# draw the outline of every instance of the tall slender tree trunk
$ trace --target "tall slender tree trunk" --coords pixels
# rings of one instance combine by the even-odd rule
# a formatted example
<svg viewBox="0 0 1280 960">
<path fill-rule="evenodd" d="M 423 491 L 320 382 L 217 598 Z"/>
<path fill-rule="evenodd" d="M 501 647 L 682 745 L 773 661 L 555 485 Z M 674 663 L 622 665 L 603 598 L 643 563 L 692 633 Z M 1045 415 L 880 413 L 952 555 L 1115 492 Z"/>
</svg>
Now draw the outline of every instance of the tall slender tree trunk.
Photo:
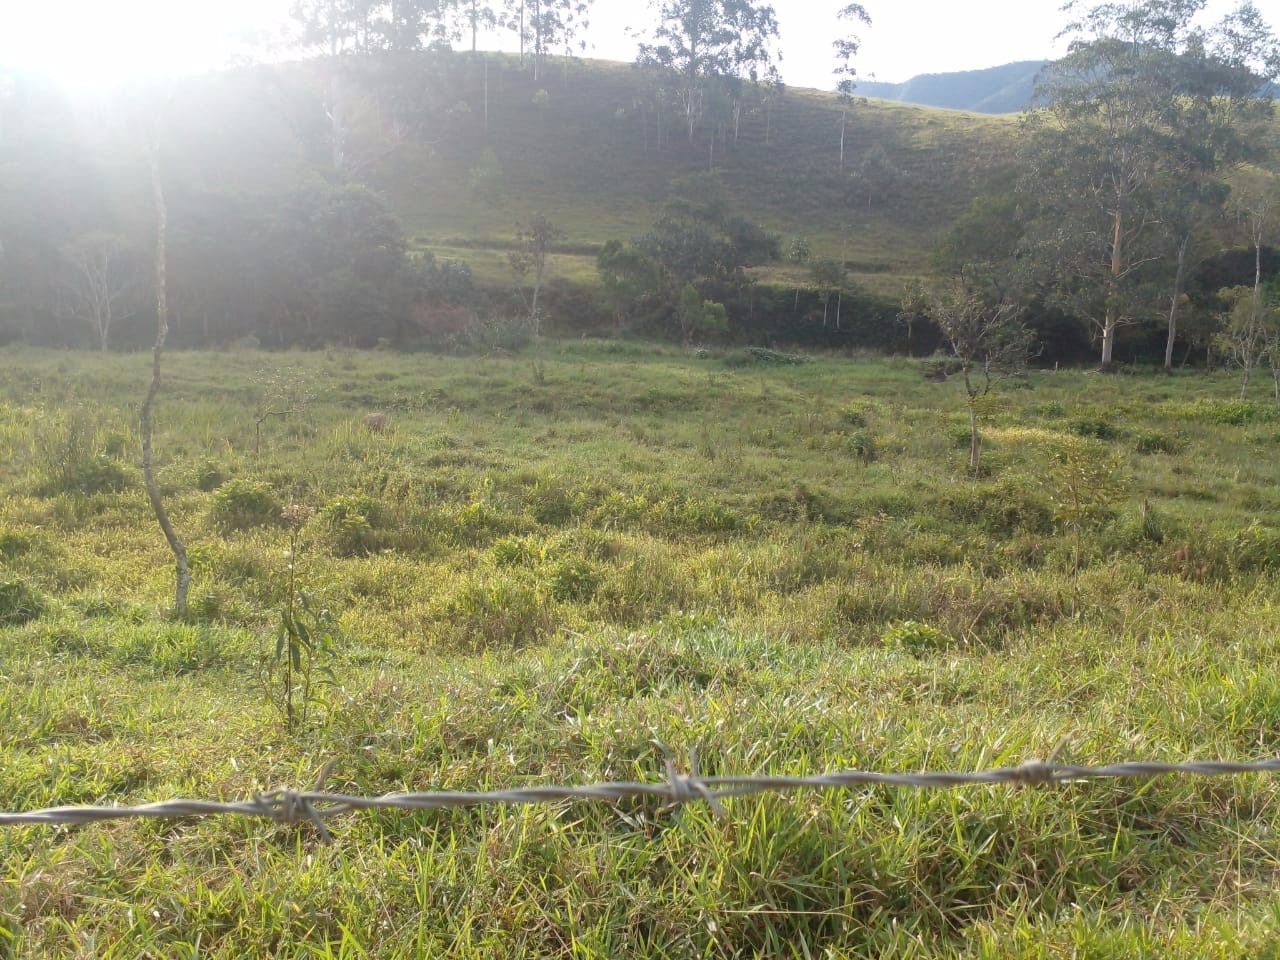
<svg viewBox="0 0 1280 960">
<path fill-rule="evenodd" d="M 1186 253 L 1190 237 L 1189 233 L 1183 236 L 1178 248 L 1176 268 L 1168 318 L 1168 327 L 1164 363 L 1164 371 L 1172 373 L 1173 361 L 1173 355 L 1177 326 L 1177 317 L 1181 299 L 1185 270 L 1185 263 Z"/>
<path fill-rule="evenodd" d="M 966 393 L 970 431 L 970 447 L 969 468 L 972 475 L 977 476 L 980 462 L 980 436 L 978 428 L 977 409 L 977 395 L 972 386 L 969 362 L 963 362 L 962 368 L 963 380 Z"/>
<path fill-rule="evenodd" d="M 843 172 L 845 163 L 845 147 L 847 108 L 842 110 L 839 144 L 839 170 Z"/>
<path fill-rule="evenodd" d="M 1120 307 L 1116 301 L 1119 291 L 1120 276 L 1123 270 L 1124 236 L 1124 223 L 1123 212 L 1117 208 L 1114 217 L 1114 229 L 1111 250 L 1110 277 L 1107 285 L 1108 299 L 1104 317 L 1101 362 L 1101 370 L 1110 371 L 1114 368 L 1113 355 L 1116 335 L 1120 314 Z"/>
<path fill-rule="evenodd" d="M 157 144 L 152 144 L 149 151 L 149 162 L 156 217 L 155 284 L 157 319 L 157 334 L 153 349 L 152 377 L 146 397 L 140 408 L 140 426 L 144 482 L 147 494 L 158 523 L 169 545 L 175 559 L 175 591 L 174 614 L 185 617 L 191 575 L 185 546 L 171 525 L 154 473 L 152 437 L 152 412 L 161 384 L 161 358 L 168 330 L 167 279 L 167 207 L 161 183 Z"/>
</svg>

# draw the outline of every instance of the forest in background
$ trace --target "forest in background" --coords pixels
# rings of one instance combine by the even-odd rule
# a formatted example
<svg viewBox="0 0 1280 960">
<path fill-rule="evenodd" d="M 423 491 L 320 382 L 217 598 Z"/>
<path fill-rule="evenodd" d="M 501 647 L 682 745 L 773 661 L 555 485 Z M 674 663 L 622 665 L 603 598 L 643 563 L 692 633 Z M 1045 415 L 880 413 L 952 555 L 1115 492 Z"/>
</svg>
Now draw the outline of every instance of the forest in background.
<svg viewBox="0 0 1280 960">
<path fill-rule="evenodd" d="M 294 41 L 305 58 L 78 99 L 32 77 L 9 76 L 0 109 L 0 337 L 34 343 L 132 348 L 147 344 L 154 326 L 152 193 L 147 157 L 156 156 L 170 205 L 169 278 L 174 343 L 192 346 L 255 342 L 266 347 L 393 344 L 455 351 L 516 346 L 545 332 L 630 334 L 690 342 L 855 347 L 922 354 L 950 344 L 934 310 L 905 311 L 916 285 L 1015 306 L 1042 362 L 1137 360 L 1257 365 L 1265 358 L 1275 299 L 1277 129 L 1267 86 L 1280 64 L 1271 28 L 1250 5 L 1210 29 L 1193 25 L 1200 0 L 1180 0 L 1171 19 L 1101 13 L 1075 23 L 1072 53 L 1039 74 L 1039 108 L 1020 117 L 985 117 L 864 100 L 858 93 L 855 29 L 869 26 L 866 10 L 851 4 L 835 27 L 835 94 L 787 88 L 779 76 L 773 9 L 743 0 L 663 4 L 630 66 L 569 57 L 588 4 L 515 4 L 504 12 L 476 4 L 302 4 L 295 10 Z M 519 56 L 450 49 L 504 24 L 523 39 Z"/>
</svg>

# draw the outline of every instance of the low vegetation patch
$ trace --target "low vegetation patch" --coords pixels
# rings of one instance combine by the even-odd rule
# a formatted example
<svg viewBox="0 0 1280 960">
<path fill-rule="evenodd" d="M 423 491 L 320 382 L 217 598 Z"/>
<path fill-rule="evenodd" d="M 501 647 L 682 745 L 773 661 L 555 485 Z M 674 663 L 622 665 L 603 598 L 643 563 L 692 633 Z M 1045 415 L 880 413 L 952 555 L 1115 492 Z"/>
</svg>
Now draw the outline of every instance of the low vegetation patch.
<svg viewBox="0 0 1280 960">
<path fill-rule="evenodd" d="M 537 366 L 522 354 L 461 357 L 332 351 L 293 358 L 308 382 L 345 384 L 308 404 L 306 429 L 256 437 L 252 384 L 276 361 L 269 354 L 173 355 L 156 438 L 157 471 L 195 570 L 188 618 L 170 618 L 172 564 L 136 485 L 92 491 L 55 478 L 55 459 L 31 423 L 77 424 L 75 409 L 38 404 L 76 389 L 127 442 L 76 425 L 85 462 L 131 462 L 134 357 L 15 351 L 0 362 L 8 397 L 0 488 L 0 809 L 149 802 L 176 796 L 237 799 L 283 784 L 362 794 L 664 779 L 668 762 L 709 775 L 984 769 L 1051 754 L 1071 763 L 1270 757 L 1278 740 L 1275 609 L 1280 567 L 1270 402 L 1238 403 L 1234 376 L 1035 374 L 982 410 L 983 460 L 977 476 L 951 432 L 968 418 L 955 384 L 921 377 L 924 364 L 825 357 L 736 368 L 637 344 L 544 341 Z M 1275 952 L 1275 778 L 1189 778 L 920 791 L 876 787 L 723 799 L 723 817 L 696 801 L 675 812 L 656 799 L 341 815 L 328 821 L 328 846 L 313 826 L 229 819 L 0 828 L 0 956 L 401 957 L 1057 956 L 1239 957 Z M 369 410 L 394 410 L 394 430 L 366 429 Z"/>
</svg>

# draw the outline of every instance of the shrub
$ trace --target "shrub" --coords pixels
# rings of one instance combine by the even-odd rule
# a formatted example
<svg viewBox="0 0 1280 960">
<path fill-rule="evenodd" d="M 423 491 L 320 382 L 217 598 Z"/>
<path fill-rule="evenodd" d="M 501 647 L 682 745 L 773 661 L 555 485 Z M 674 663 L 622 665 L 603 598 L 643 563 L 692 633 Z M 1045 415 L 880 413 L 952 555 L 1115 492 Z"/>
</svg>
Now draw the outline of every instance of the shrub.
<svg viewBox="0 0 1280 960">
<path fill-rule="evenodd" d="M 1185 439 L 1158 431 L 1142 431 L 1135 436 L 1135 448 L 1138 453 L 1147 454 L 1176 454 L 1182 452 L 1186 445 Z"/>
<path fill-rule="evenodd" d="M 444 604 L 441 620 L 441 638 L 451 645 L 477 651 L 493 647 L 516 647 L 534 644 L 552 633 L 553 622 L 543 601 L 529 584 L 504 578 L 477 581 L 467 585 Z"/>
<path fill-rule="evenodd" d="M 36 543 L 36 539 L 32 534 L 13 530 L 2 530 L 0 534 L 0 560 L 11 561 L 31 552 Z"/>
<path fill-rule="evenodd" d="M 846 437 L 845 446 L 849 453 L 864 463 L 869 463 L 875 460 L 877 451 L 874 438 L 868 431 L 858 430 Z"/>
<path fill-rule="evenodd" d="M 735 531 L 744 526 L 744 520 L 738 512 L 726 505 L 694 497 L 667 500 L 655 505 L 650 511 L 659 521 L 664 521 L 676 530 L 694 533 L 719 533 Z"/>
<path fill-rule="evenodd" d="M 538 523 L 558 526 L 567 523 L 574 515 L 576 503 L 575 497 L 556 479 L 542 479 L 537 482 L 529 492 L 528 501 L 533 517 Z"/>
<path fill-rule="evenodd" d="M 939 629 L 927 623 L 913 620 L 902 620 L 889 625 L 881 635 L 882 642 L 889 648 L 903 651 L 918 656 L 942 650 L 952 645 L 952 639 Z"/>
<path fill-rule="evenodd" d="M 492 546 L 491 551 L 496 564 L 501 567 L 526 566 L 533 566 L 542 558 L 543 552 L 529 537 L 506 536 L 496 540 Z"/>
<path fill-rule="evenodd" d="M 14 626 L 23 624 L 39 618 L 46 612 L 47 606 L 44 597 L 28 584 L 19 579 L 0 583 L 0 626 Z"/>
<path fill-rule="evenodd" d="M 552 596 L 559 601 L 583 602 L 592 599 L 599 587 L 602 578 L 598 570 L 589 562 L 580 558 L 569 558 L 559 563 L 552 573 L 549 584 Z"/>
<path fill-rule="evenodd" d="M 1107 441 L 1119 439 L 1124 435 L 1124 431 L 1112 420 L 1102 416 L 1087 416 L 1074 419 L 1069 423 L 1069 429 L 1077 436 Z"/>
<path fill-rule="evenodd" d="M 269 485 L 263 482 L 239 478 L 230 480 L 217 489 L 213 496 L 212 519 L 217 527 L 224 532 L 249 529 L 277 523 L 280 517 L 281 506 Z"/>
<path fill-rule="evenodd" d="M 339 556 L 357 556 L 366 554 L 376 549 L 379 541 L 376 531 L 383 521 L 383 506 L 376 499 L 363 495 L 355 494 L 335 497 L 322 508 L 319 515 L 329 533 L 332 548 Z"/>
<path fill-rule="evenodd" d="M 35 492 L 42 496 L 54 496 L 58 494 L 93 494 L 123 491 L 131 484 L 131 477 L 124 465 L 107 452 L 107 448 L 123 450 L 123 443 L 112 433 L 101 446 L 97 440 L 97 429 L 93 418 L 87 410 L 77 405 L 64 417 L 38 426 L 35 434 L 37 470 L 40 478 Z"/>
<path fill-rule="evenodd" d="M 212 460 L 206 459 L 198 467 L 195 480 L 197 489 L 203 492 L 213 492 L 223 485 L 228 478 L 221 466 Z"/>
<path fill-rule="evenodd" d="M 1193 401 L 1184 403 L 1172 403 L 1164 405 L 1164 412 L 1173 417 L 1210 423 L 1238 426 L 1257 421 L 1272 421 L 1279 415 L 1273 405 L 1265 405 L 1249 400 L 1227 400 L 1201 397 Z"/>
</svg>

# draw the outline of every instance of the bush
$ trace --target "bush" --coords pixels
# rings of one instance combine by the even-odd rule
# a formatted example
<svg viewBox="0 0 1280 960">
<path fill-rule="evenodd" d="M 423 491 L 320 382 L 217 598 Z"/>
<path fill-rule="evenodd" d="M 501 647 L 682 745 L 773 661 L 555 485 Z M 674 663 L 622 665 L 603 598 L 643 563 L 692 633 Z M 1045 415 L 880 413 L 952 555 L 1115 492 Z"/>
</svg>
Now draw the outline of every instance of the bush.
<svg viewBox="0 0 1280 960">
<path fill-rule="evenodd" d="M 1110 419 L 1100 416 L 1090 416 L 1073 419 L 1069 425 L 1069 429 L 1077 436 L 1107 441 L 1119 439 L 1124 435 L 1124 431 Z"/>
<path fill-rule="evenodd" d="M 44 597 L 24 581 L 15 580 L 0 583 L 0 626 L 14 626 L 24 624 L 43 616 L 47 608 Z"/>
<path fill-rule="evenodd" d="M 1227 400 L 1202 397 L 1190 402 L 1165 404 L 1163 410 L 1167 415 L 1183 419 L 1227 425 L 1238 426 L 1257 421 L 1273 421 L 1280 415 L 1272 404 L 1263 405 L 1251 400 Z"/>
<path fill-rule="evenodd" d="M 876 458 L 877 451 L 874 437 L 868 431 L 858 430 L 848 436 L 845 442 L 846 450 L 857 459 L 864 463 L 872 463 Z"/>
<path fill-rule="evenodd" d="M 451 645 L 474 651 L 495 647 L 505 648 L 527 646 L 542 640 L 553 632 L 553 622 L 543 601 L 531 586 L 522 582 L 501 578 L 480 581 L 467 585 L 445 603 L 441 620 L 441 638 Z"/>
<path fill-rule="evenodd" d="M 595 594 L 601 582 L 601 575 L 591 563 L 579 558 L 568 558 L 557 565 L 550 578 L 550 588 L 552 596 L 559 601 L 583 602 L 591 599 Z"/>
<path fill-rule="evenodd" d="M 224 532 L 249 529 L 273 524 L 279 521 L 281 506 L 269 485 L 263 482 L 244 479 L 232 479 L 223 484 L 214 494 L 211 517 L 216 526 Z"/>
<path fill-rule="evenodd" d="M 1144 431 L 1137 434 L 1135 438 L 1135 448 L 1138 453 L 1145 454 L 1176 454 L 1182 452 L 1186 445 L 1185 439 L 1158 431 Z"/>
<path fill-rule="evenodd" d="M 36 544 L 36 537 L 29 533 L 11 530 L 2 530 L 0 534 L 0 560 L 10 561 L 30 553 Z"/>
<path fill-rule="evenodd" d="M 214 460 L 205 459 L 197 469 L 195 481 L 197 489 L 203 492 L 213 492 L 222 486 L 228 479 L 223 469 Z"/>
<path fill-rule="evenodd" d="M 952 645 L 953 641 L 949 636 L 930 624 L 913 620 L 902 620 L 888 626 L 881 635 L 882 642 L 889 648 L 903 651 L 918 656 L 943 650 Z"/>
<path fill-rule="evenodd" d="M 320 510 L 319 515 L 324 523 L 332 530 L 340 533 L 345 530 L 354 533 L 361 531 L 371 532 L 377 527 L 381 526 L 384 520 L 384 507 L 379 501 L 366 495 L 350 494 L 337 496 L 331 500 Z"/>
<path fill-rule="evenodd" d="M 495 541 L 491 549 L 495 563 L 500 567 L 533 566 L 543 557 L 543 551 L 528 537 L 506 536 Z"/>
</svg>

